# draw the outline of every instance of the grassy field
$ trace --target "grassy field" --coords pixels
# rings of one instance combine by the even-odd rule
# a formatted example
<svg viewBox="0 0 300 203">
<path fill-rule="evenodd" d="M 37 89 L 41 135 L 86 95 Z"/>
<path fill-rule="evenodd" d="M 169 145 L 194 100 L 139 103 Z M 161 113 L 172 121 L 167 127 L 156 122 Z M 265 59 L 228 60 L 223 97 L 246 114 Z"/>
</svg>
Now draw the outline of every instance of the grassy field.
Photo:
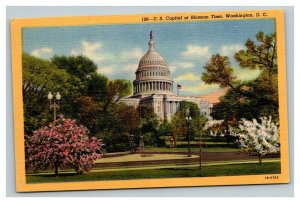
<svg viewBox="0 0 300 203">
<path fill-rule="evenodd" d="M 187 155 L 179 154 L 151 154 L 143 156 L 140 155 L 142 154 L 129 154 L 131 155 L 127 155 L 115 157 L 102 158 L 95 161 L 97 162 L 94 163 L 105 163 L 120 162 L 139 161 L 146 161 L 157 160 L 176 159 L 181 159 L 196 158 L 199 156 L 197 155 L 192 155 L 191 157 L 187 157 Z"/>
<path fill-rule="evenodd" d="M 61 174 L 55 178 L 52 174 L 27 176 L 27 183 L 34 183 L 57 182 L 65 182 L 88 181 L 111 180 L 118 180 L 141 179 L 161 178 L 190 177 L 204 177 L 227 176 L 252 175 L 265 174 L 276 174 L 280 173 L 280 162 L 265 162 L 260 165 L 256 163 L 245 163 L 222 165 L 211 165 L 203 166 L 201 172 L 198 167 L 180 167 L 172 168 L 174 167 L 155 169 L 131 170 L 92 172 L 80 175 L 72 173 L 65 174 Z"/>
<path fill-rule="evenodd" d="M 187 152 L 188 149 L 186 148 L 175 148 L 157 147 L 146 147 L 145 150 L 145 152 Z M 214 147 L 210 148 L 202 148 L 202 152 L 238 152 L 242 150 L 238 148 L 220 147 Z M 192 147 L 191 150 L 193 152 L 199 152 L 199 148 Z"/>
<path fill-rule="evenodd" d="M 225 138 L 218 138 L 205 137 L 202 141 L 202 151 L 205 152 L 237 152 L 242 150 L 233 143 L 227 144 L 227 142 Z M 145 152 L 187 152 L 188 146 L 188 141 L 184 140 L 178 140 L 176 143 L 176 147 L 174 148 L 170 148 L 169 146 L 170 142 L 166 142 L 168 147 L 149 147 L 149 146 L 145 148 Z M 191 140 L 193 141 L 190 141 L 190 147 L 192 152 L 199 152 L 199 143 L 196 141 Z"/>
</svg>

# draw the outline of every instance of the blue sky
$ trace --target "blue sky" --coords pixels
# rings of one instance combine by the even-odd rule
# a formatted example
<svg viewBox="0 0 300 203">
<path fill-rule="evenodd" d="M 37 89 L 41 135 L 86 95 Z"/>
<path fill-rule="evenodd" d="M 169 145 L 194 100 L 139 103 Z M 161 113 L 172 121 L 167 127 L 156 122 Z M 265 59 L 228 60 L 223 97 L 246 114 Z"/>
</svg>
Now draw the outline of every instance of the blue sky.
<svg viewBox="0 0 300 203">
<path fill-rule="evenodd" d="M 217 85 L 207 85 L 200 79 L 204 64 L 209 60 L 211 55 L 217 53 L 231 57 L 231 62 L 235 70 L 237 77 L 243 80 L 248 80 L 253 79 L 258 76 L 259 71 L 255 70 L 241 69 L 233 58 L 234 53 L 239 50 L 244 48 L 244 43 L 248 38 L 255 39 L 255 35 L 260 31 L 267 33 L 272 33 L 275 29 L 275 21 L 271 19 L 265 19 L 263 20 L 210 21 L 199 22 L 165 23 L 105 25 L 66 27 L 55 27 L 27 28 L 23 30 L 23 51 L 38 57 L 47 59 L 51 58 L 54 54 L 61 55 L 72 55 L 82 54 L 87 56 L 93 60 L 98 66 L 98 71 L 106 75 L 111 79 L 124 78 L 132 81 L 135 77 L 135 71 L 138 67 L 138 63 L 140 59 L 148 50 L 149 33 L 153 29 L 153 35 L 156 42 L 156 49 L 166 60 L 171 71 L 171 75 L 175 83 L 181 84 L 185 88 L 181 91 L 181 95 L 200 95 L 216 91 L 219 89 Z"/>
</svg>

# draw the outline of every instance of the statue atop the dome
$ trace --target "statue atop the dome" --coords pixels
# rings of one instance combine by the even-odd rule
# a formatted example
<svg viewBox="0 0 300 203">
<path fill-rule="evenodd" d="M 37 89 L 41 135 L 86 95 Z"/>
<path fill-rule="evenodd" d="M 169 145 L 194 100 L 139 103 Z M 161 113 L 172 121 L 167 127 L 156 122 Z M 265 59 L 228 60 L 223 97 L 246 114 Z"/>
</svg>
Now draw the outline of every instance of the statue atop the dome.
<svg viewBox="0 0 300 203">
<path fill-rule="evenodd" d="M 152 32 L 151 30 L 150 33 L 150 40 L 153 39 Z"/>
</svg>

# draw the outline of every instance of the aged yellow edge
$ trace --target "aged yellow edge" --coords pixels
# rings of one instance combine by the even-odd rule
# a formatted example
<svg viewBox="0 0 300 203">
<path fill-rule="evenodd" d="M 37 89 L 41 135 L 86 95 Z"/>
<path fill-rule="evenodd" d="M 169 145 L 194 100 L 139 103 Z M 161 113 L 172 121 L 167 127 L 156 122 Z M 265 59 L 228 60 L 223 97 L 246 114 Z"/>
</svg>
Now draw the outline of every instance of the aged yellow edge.
<svg viewBox="0 0 300 203">
<path fill-rule="evenodd" d="M 287 107 L 286 80 L 285 58 L 284 17 L 284 12 L 281 10 L 257 10 L 253 11 L 237 11 L 215 12 L 199 12 L 177 13 L 144 14 L 126 15 L 96 16 L 61 17 L 43 18 L 17 19 L 11 20 L 11 36 L 12 58 L 14 117 L 15 151 L 16 175 L 16 192 L 22 192 L 45 191 L 72 190 L 114 189 L 127 188 L 173 187 L 196 186 L 229 185 L 256 184 L 264 184 L 285 183 L 289 182 L 288 134 Z M 276 23 L 278 58 L 279 108 L 280 117 L 281 167 L 281 174 L 278 174 L 278 179 L 268 180 L 266 182 L 265 178 L 268 174 L 263 175 L 241 176 L 189 178 L 175 178 L 155 179 L 133 180 L 104 181 L 86 182 L 53 183 L 33 184 L 26 184 L 24 152 L 24 130 L 22 88 L 22 28 L 37 27 L 60 26 L 82 26 L 98 24 L 113 24 L 142 23 L 141 18 L 145 16 L 153 17 L 158 15 L 163 17 L 173 15 L 189 15 L 193 14 L 198 15 L 236 13 L 258 13 L 262 13 L 266 12 L 269 16 L 257 18 L 256 19 L 276 18 Z M 244 20 L 242 17 L 233 20 Z M 193 20 L 196 21 L 208 21 L 206 20 Z M 234 19 L 221 19 L 224 20 L 232 20 Z"/>
<path fill-rule="evenodd" d="M 282 174 L 287 181 L 289 181 L 289 162 L 288 139 L 288 120 L 287 97 L 286 74 L 286 63 L 285 40 L 285 35 L 284 12 L 280 12 L 276 20 L 277 42 L 277 46 L 278 54 L 277 52 L 278 66 L 278 77 L 279 99 L 279 105 L 280 127 L 280 131 L 281 153 L 281 170 Z"/>
</svg>

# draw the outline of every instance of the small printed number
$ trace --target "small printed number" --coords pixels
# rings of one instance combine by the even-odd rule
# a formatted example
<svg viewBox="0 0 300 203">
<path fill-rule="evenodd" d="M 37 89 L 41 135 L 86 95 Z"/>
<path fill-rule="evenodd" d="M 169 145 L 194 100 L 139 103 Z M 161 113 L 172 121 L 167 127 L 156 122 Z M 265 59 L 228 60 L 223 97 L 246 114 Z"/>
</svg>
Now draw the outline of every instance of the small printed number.
<svg viewBox="0 0 300 203">
<path fill-rule="evenodd" d="M 279 177 L 277 176 L 265 176 L 265 180 L 270 180 L 279 179 Z"/>
</svg>

